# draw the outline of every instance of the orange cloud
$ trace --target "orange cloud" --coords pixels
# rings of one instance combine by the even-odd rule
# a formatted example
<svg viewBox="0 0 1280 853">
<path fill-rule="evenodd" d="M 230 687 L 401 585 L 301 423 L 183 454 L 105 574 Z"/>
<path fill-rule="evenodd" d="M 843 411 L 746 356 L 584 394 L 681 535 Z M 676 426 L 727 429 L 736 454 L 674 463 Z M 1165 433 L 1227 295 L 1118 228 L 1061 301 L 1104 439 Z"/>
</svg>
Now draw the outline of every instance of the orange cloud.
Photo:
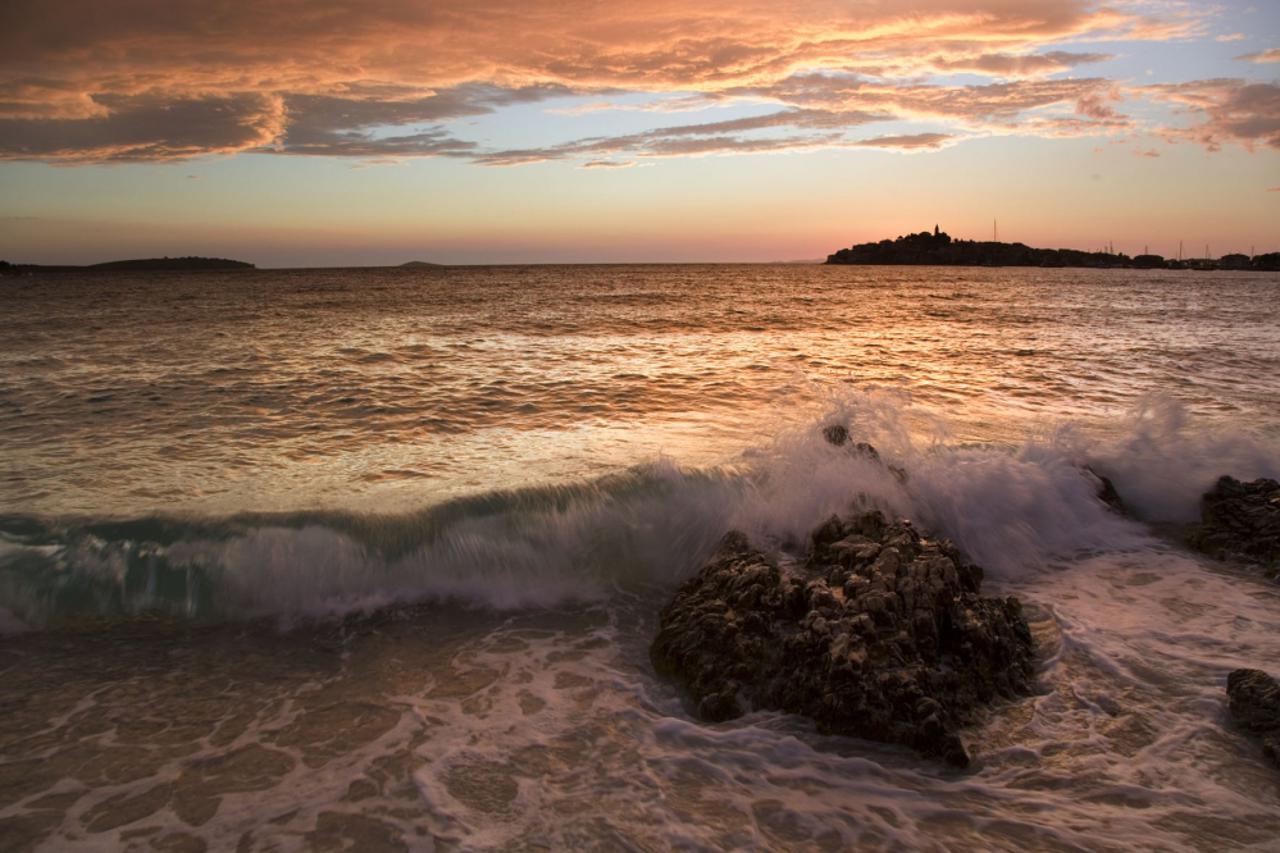
<svg viewBox="0 0 1280 853">
<path fill-rule="evenodd" d="M 255 4 L 168 0 L 8 0 L 0 43 L 0 158 L 73 163 L 124 160 L 161 160 L 246 151 L 369 158 L 447 155 L 493 165 L 563 158 L 651 157 L 792 150 L 858 144 L 841 135 L 849 128 L 883 119 L 945 121 L 962 131 L 996 123 L 1007 129 L 1025 112 L 1071 108 L 1092 121 L 1092 132 L 1124 122 L 1103 102 L 1114 84 L 1101 78 L 1059 79 L 1053 76 L 1111 56 L 1057 49 L 1066 42 L 1164 39 L 1204 32 L 1204 22 L 1193 13 L 1140 14 L 1141 3 L 1108 7 L 1086 0 L 918 0 L 907 9 L 883 2 L 836 0 L 705 0 L 700 4 L 662 0 L 604 4 L 588 0 L 365 0 L 268 0 Z M 516 105 L 577 96 L 611 97 L 626 91 L 668 96 L 668 108 L 742 98 L 777 102 L 780 111 L 760 118 L 666 128 L 607 139 L 578 140 L 529 151 L 485 147 L 460 137 L 451 123 Z M 929 76 L 957 72 L 982 75 L 995 81 L 979 86 L 930 85 Z M 1059 116 L 1055 133 L 1069 132 L 1070 116 Z M 1024 127 L 1051 129 L 1041 116 Z"/>
</svg>

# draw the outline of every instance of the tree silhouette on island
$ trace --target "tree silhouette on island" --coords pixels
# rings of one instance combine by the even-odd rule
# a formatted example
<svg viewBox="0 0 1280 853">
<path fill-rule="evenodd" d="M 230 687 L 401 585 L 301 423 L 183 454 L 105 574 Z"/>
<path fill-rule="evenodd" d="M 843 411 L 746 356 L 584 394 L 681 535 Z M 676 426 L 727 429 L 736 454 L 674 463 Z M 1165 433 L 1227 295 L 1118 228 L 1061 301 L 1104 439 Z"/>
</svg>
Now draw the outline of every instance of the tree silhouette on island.
<svg viewBox="0 0 1280 853">
<path fill-rule="evenodd" d="M 1230 254 L 1218 259 L 1167 260 L 1160 255 L 1144 254 L 1131 257 L 1123 253 L 1091 252 L 1069 249 L 1036 249 L 1023 244 L 988 241 L 954 240 L 936 226 L 932 234 L 927 231 L 852 246 L 829 255 L 826 264 L 978 266 L 1014 266 L 1159 269 L 1208 269 L 1280 271 L 1280 252 L 1251 257 L 1241 254 Z"/>
</svg>

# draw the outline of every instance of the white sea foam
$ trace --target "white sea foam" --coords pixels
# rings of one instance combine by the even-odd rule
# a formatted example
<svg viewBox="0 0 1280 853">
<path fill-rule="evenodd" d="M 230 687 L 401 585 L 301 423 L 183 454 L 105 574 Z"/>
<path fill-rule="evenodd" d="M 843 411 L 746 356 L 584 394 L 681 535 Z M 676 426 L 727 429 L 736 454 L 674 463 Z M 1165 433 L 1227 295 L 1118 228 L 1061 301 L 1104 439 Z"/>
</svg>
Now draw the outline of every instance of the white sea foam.
<svg viewBox="0 0 1280 853">
<path fill-rule="evenodd" d="M 563 602 L 603 600 L 620 587 L 651 583 L 666 587 L 690 573 L 728 529 L 742 529 L 766 549 L 803 549 L 808 533 L 825 518 L 861 505 L 913 520 L 928 531 L 952 538 L 970 558 L 1000 577 L 1015 578 L 1083 554 L 1148 547 L 1151 537 L 1143 526 L 1108 511 L 1080 466 L 1088 464 L 1113 477 L 1124 499 L 1142 518 L 1184 518 L 1219 472 L 1246 477 L 1275 473 L 1276 456 L 1256 437 L 1198 433 L 1175 406 L 1146 403 L 1123 430 L 1096 438 L 1069 426 L 1036 436 L 1017 447 L 954 445 L 941 440 L 946 423 L 921 433 L 919 414 L 897 394 L 845 394 L 820 420 L 789 428 L 732 466 L 698 472 L 663 459 L 588 483 L 490 495 L 399 516 L 299 515 L 148 523 L 122 527 L 52 525 L 40 536 L 10 542 L 0 555 L 7 626 L 48 621 L 50 596 L 32 588 L 56 581 L 61 600 L 80 608 L 130 612 L 155 607 L 193 614 L 312 616 L 368 610 L 385 605 L 449 600 L 502 609 L 552 606 Z M 880 459 L 826 442 L 821 427 L 846 422 L 855 440 L 868 440 L 880 450 Z"/>
<path fill-rule="evenodd" d="M 594 838 L 616 838 L 644 846 L 964 850 L 1201 850 L 1264 845 L 1278 831 L 1276 791 L 1260 756 L 1225 725 L 1223 686 L 1228 669 L 1280 655 L 1280 593 L 1253 578 L 1224 576 L 1187 557 L 1159 549 L 1085 558 L 1066 572 L 1043 573 L 1010 583 L 1059 639 L 1041 644 L 1042 695 L 997 709 L 985 726 L 966 732 L 977 760 L 971 772 L 959 773 L 919 761 L 902 749 L 815 734 L 806 721 L 770 712 L 711 727 L 691 719 L 673 687 L 648 675 L 642 652 L 650 628 L 623 603 L 613 606 L 611 623 L 585 633 L 500 630 L 453 659 L 457 670 L 503 673 L 483 690 L 483 703 L 434 698 L 415 703 L 421 718 L 442 721 L 450 740 L 422 746 L 417 780 L 435 832 L 470 847 L 499 848 L 521 839 L 557 848 Z M 506 790 L 498 808 L 483 791 Z"/>
<path fill-rule="evenodd" d="M 1170 397 L 1147 397 L 1124 419 L 1122 428 L 1113 436 L 1078 448 L 1079 455 L 1115 481 L 1124 499 L 1141 517 L 1154 521 L 1190 521 L 1198 518 L 1198 500 L 1223 474 L 1246 480 L 1262 477 L 1280 478 L 1280 443 L 1237 425 L 1215 423 L 1211 429 L 1196 425 L 1182 404 Z"/>
</svg>

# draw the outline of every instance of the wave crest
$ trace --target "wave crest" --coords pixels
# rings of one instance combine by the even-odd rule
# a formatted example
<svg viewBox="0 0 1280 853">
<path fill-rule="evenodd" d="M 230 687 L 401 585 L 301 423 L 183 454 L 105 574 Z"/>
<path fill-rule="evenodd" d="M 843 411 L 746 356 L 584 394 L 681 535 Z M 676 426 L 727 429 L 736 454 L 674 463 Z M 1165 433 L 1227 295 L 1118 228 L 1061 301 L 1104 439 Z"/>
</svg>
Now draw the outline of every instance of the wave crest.
<svg viewBox="0 0 1280 853">
<path fill-rule="evenodd" d="M 690 471 L 663 458 L 592 482 L 477 495 L 402 515 L 372 515 L 336 511 L 238 515 L 220 518 L 56 519 L 16 516 L 0 517 L 0 632 L 157 610 L 185 618 L 324 617 L 392 605 L 449 600 L 497 609 L 536 607 L 608 597 L 620 587 L 670 586 L 693 571 L 727 529 L 741 529 L 766 548 L 795 550 L 820 521 L 855 504 L 878 507 L 952 538 L 963 551 L 998 577 L 1019 575 L 1086 552 L 1138 548 L 1149 542 L 1142 527 L 1108 512 L 1079 468 L 1086 462 L 1114 479 L 1125 499 L 1145 518 L 1183 518 L 1218 474 L 1276 475 L 1276 456 L 1248 436 L 1197 433 L 1176 406 L 1148 401 L 1130 420 L 1129 429 L 1098 440 L 1069 425 L 1015 447 L 948 445 L 943 422 L 932 435 L 907 422 L 916 415 L 902 396 L 873 392 L 835 398 L 826 417 L 782 433 L 732 466 Z M 852 436 L 880 447 L 883 463 L 826 443 L 820 428 L 836 421 L 849 425 Z"/>
</svg>

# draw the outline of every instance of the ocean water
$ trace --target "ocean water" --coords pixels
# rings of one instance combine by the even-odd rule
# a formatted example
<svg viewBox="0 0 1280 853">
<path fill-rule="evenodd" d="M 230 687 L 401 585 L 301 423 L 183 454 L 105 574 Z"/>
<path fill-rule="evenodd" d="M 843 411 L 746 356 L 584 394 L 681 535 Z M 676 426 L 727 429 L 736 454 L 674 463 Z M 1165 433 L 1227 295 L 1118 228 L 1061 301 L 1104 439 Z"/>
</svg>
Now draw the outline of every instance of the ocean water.
<svg viewBox="0 0 1280 853">
<path fill-rule="evenodd" d="M 716 265 L 523 267 L 30 276 L 0 282 L 0 849 L 273 850 L 317 849 L 1280 850 L 1280 781 L 1253 743 L 1229 727 L 1225 675 L 1240 665 L 1280 671 L 1280 585 L 1182 549 L 1177 535 L 1217 476 L 1280 476 L 1280 275 L 1239 273 Z M 701 725 L 647 661 L 658 610 L 730 527 L 770 550 L 801 541 L 819 521 L 854 504 L 873 504 L 951 538 L 988 572 L 984 593 L 1020 596 L 1039 640 L 1039 691 L 963 733 L 976 762 L 964 773 L 923 761 L 904 749 L 817 734 L 803 719 L 765 711 L 719 725 Z M 822 442 L 821 427 L 839 421 L 908 474 L 905 482 Z M 1137 519 L 1108 514 L 1079 470 L 1085 464 L 1112 478 Z"/>
</svg>

